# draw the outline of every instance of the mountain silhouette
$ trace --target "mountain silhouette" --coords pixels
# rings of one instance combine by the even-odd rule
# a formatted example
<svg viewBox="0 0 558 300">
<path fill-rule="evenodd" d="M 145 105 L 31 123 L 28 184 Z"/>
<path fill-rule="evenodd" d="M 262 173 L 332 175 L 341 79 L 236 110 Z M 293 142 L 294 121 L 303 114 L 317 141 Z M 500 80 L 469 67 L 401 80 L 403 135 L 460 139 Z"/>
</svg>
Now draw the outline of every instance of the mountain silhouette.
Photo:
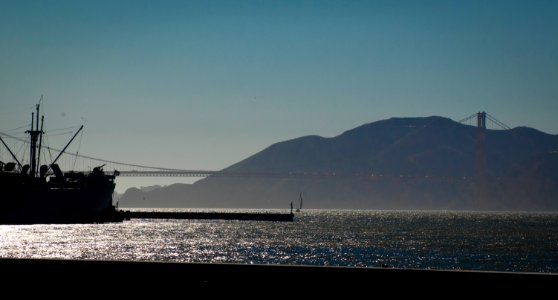
<svg viewBox="0 0 558 300">
<path fill-rule="evenodd" d="M 248 176 L 210 176 L 193 184 L 178 184 L 143 192 L 137 189 L 129 189 L 120 200 L 120 205 L 127 207 L 219 207 L 242 208 L 288 208 L 290 201 L 296 201 L 300 192 L 304 195 L 306 208 L 416 209 L 522 210 L 558 210 L 558 137 L 525 127 L 519 127 L 508 130 L 486 130 L 484 147 L 478 144 L 478 128 L 459 123 L 447 118 L 433 116 L 418 118 L 393 118 L 363 125 L 331 138 L 307 136 L 277 143 L 223 170 L 230 174 L 248 174 Z M 479 151 L 485 155 L 484 164 L 479 164 Z M 480 173 L 480 165 L 485 166 Z"/>
</svg>

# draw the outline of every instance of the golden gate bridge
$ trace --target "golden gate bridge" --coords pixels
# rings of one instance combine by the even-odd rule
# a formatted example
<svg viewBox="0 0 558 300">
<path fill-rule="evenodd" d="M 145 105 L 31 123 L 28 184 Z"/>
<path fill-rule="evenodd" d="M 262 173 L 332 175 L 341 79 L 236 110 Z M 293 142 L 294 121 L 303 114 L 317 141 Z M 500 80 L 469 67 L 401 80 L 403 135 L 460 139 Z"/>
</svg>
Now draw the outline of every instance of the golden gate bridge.
<svg viewBox="0 0 558 300">
<path fill-rule="evenodd" d="M 212 176 L 235 177 L 257 177 L 280 178 L 345 178 L 390 179 L 437 180 L 448 181 L 472 179 L 466 176 L 457 177 L 453 176 L 414 175 L 396 174 L 398 175 L 379 174 L 371 172 L 348 172 L 318 171 L 314 172 L 304 171 L 282 172 L 247 172 L 220 170 L 205 170 L 170 168 L 135 164 L 104 159 L 72 152 L 65 152 L 63 150 L 42 145 L 42 153 L 46 156 L 48 152 L 52 157 L 64 152 L 62 157 L 58 162 L 63 170 L 75 170 L 75 172 L 89 173 L 92 167 L 103 165 L 106 170 L 115 170 L 115 175 L 127 177 L 205 177 Z M 510 130 L 508 126 L 486 112 L 478 112 L 460 120 L 459 123 L 477 127 L 476 150 L 477 178 L 484 178 L 486 161 L 485 142 L 485 133 L 487 129 L 487 121 L 490 121 L 491 129 Z M 0 132 L 0 141 L 6 145 L 7 142 L 17 142 L 27 144 L 27 147 L 19 147 L 24 149 L 28 148 L 29 141 L 11 134 Z M 11 161 L 7 151 L 0 151 L 0 161 Z"/>
</svg>

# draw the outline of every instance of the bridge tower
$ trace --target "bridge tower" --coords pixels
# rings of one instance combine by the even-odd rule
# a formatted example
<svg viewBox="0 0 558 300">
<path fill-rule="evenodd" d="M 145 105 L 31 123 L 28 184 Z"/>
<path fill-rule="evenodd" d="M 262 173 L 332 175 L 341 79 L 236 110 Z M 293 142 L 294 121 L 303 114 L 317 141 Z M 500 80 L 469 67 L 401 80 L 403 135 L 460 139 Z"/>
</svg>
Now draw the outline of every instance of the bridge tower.
<svg viewBox="0 0 558 300">
<path fill-rule="evenodd" d="M 486 112 L 477 112 L 477 127 L 476 150 L 476 181 L 478 196 L 479 203 L 481 206 L 486 195 Z"/>
</svg>

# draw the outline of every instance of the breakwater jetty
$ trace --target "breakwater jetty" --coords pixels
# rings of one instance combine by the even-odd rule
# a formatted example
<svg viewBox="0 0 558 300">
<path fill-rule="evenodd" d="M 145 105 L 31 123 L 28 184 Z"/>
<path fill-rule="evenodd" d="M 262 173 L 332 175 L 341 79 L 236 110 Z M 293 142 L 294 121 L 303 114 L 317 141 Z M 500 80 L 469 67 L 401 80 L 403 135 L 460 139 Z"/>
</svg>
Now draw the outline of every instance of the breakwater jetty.
<svg viewBox="0 0 558 300">
<path fill-rule="evenodd" d="M 154 211 L 122 211 L 123 214 L 126 220 L 135 219 L 191 219 L 234 220 L 257 221 L 268 221 L 291 222 L 294 220 L 294 213 L 276 213 L 254 212 L 176 212 Z"/>
</svg>

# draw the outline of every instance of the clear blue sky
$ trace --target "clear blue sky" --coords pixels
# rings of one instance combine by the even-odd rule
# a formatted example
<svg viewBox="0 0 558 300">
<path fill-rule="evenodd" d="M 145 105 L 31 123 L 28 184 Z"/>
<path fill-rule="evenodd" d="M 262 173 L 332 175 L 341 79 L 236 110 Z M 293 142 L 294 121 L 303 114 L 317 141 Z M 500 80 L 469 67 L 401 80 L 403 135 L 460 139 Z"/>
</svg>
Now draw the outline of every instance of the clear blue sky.
<svg viewBox="0 0 558 300">
<path fill-rule="evenodd" d="M 276 142 L 311 134 L 334 136 L 359 125 L 391 117 L 440 115 L 458 120 L 483 109 L 510 126 L 530 126 L 554 135 L 558 132 L 558 1 L 190 1 L 101 1 L 51 1 L 0 0 L 0 129 L 5 130 L 29 123 L 31 108 L 43 93 L 47 128 L 60 128 L 85 123 L 86 127 L 80 149 L 81 153 L 112 160 L 152 165 L 194 169 L 222 169 Z"/>
</svg>

